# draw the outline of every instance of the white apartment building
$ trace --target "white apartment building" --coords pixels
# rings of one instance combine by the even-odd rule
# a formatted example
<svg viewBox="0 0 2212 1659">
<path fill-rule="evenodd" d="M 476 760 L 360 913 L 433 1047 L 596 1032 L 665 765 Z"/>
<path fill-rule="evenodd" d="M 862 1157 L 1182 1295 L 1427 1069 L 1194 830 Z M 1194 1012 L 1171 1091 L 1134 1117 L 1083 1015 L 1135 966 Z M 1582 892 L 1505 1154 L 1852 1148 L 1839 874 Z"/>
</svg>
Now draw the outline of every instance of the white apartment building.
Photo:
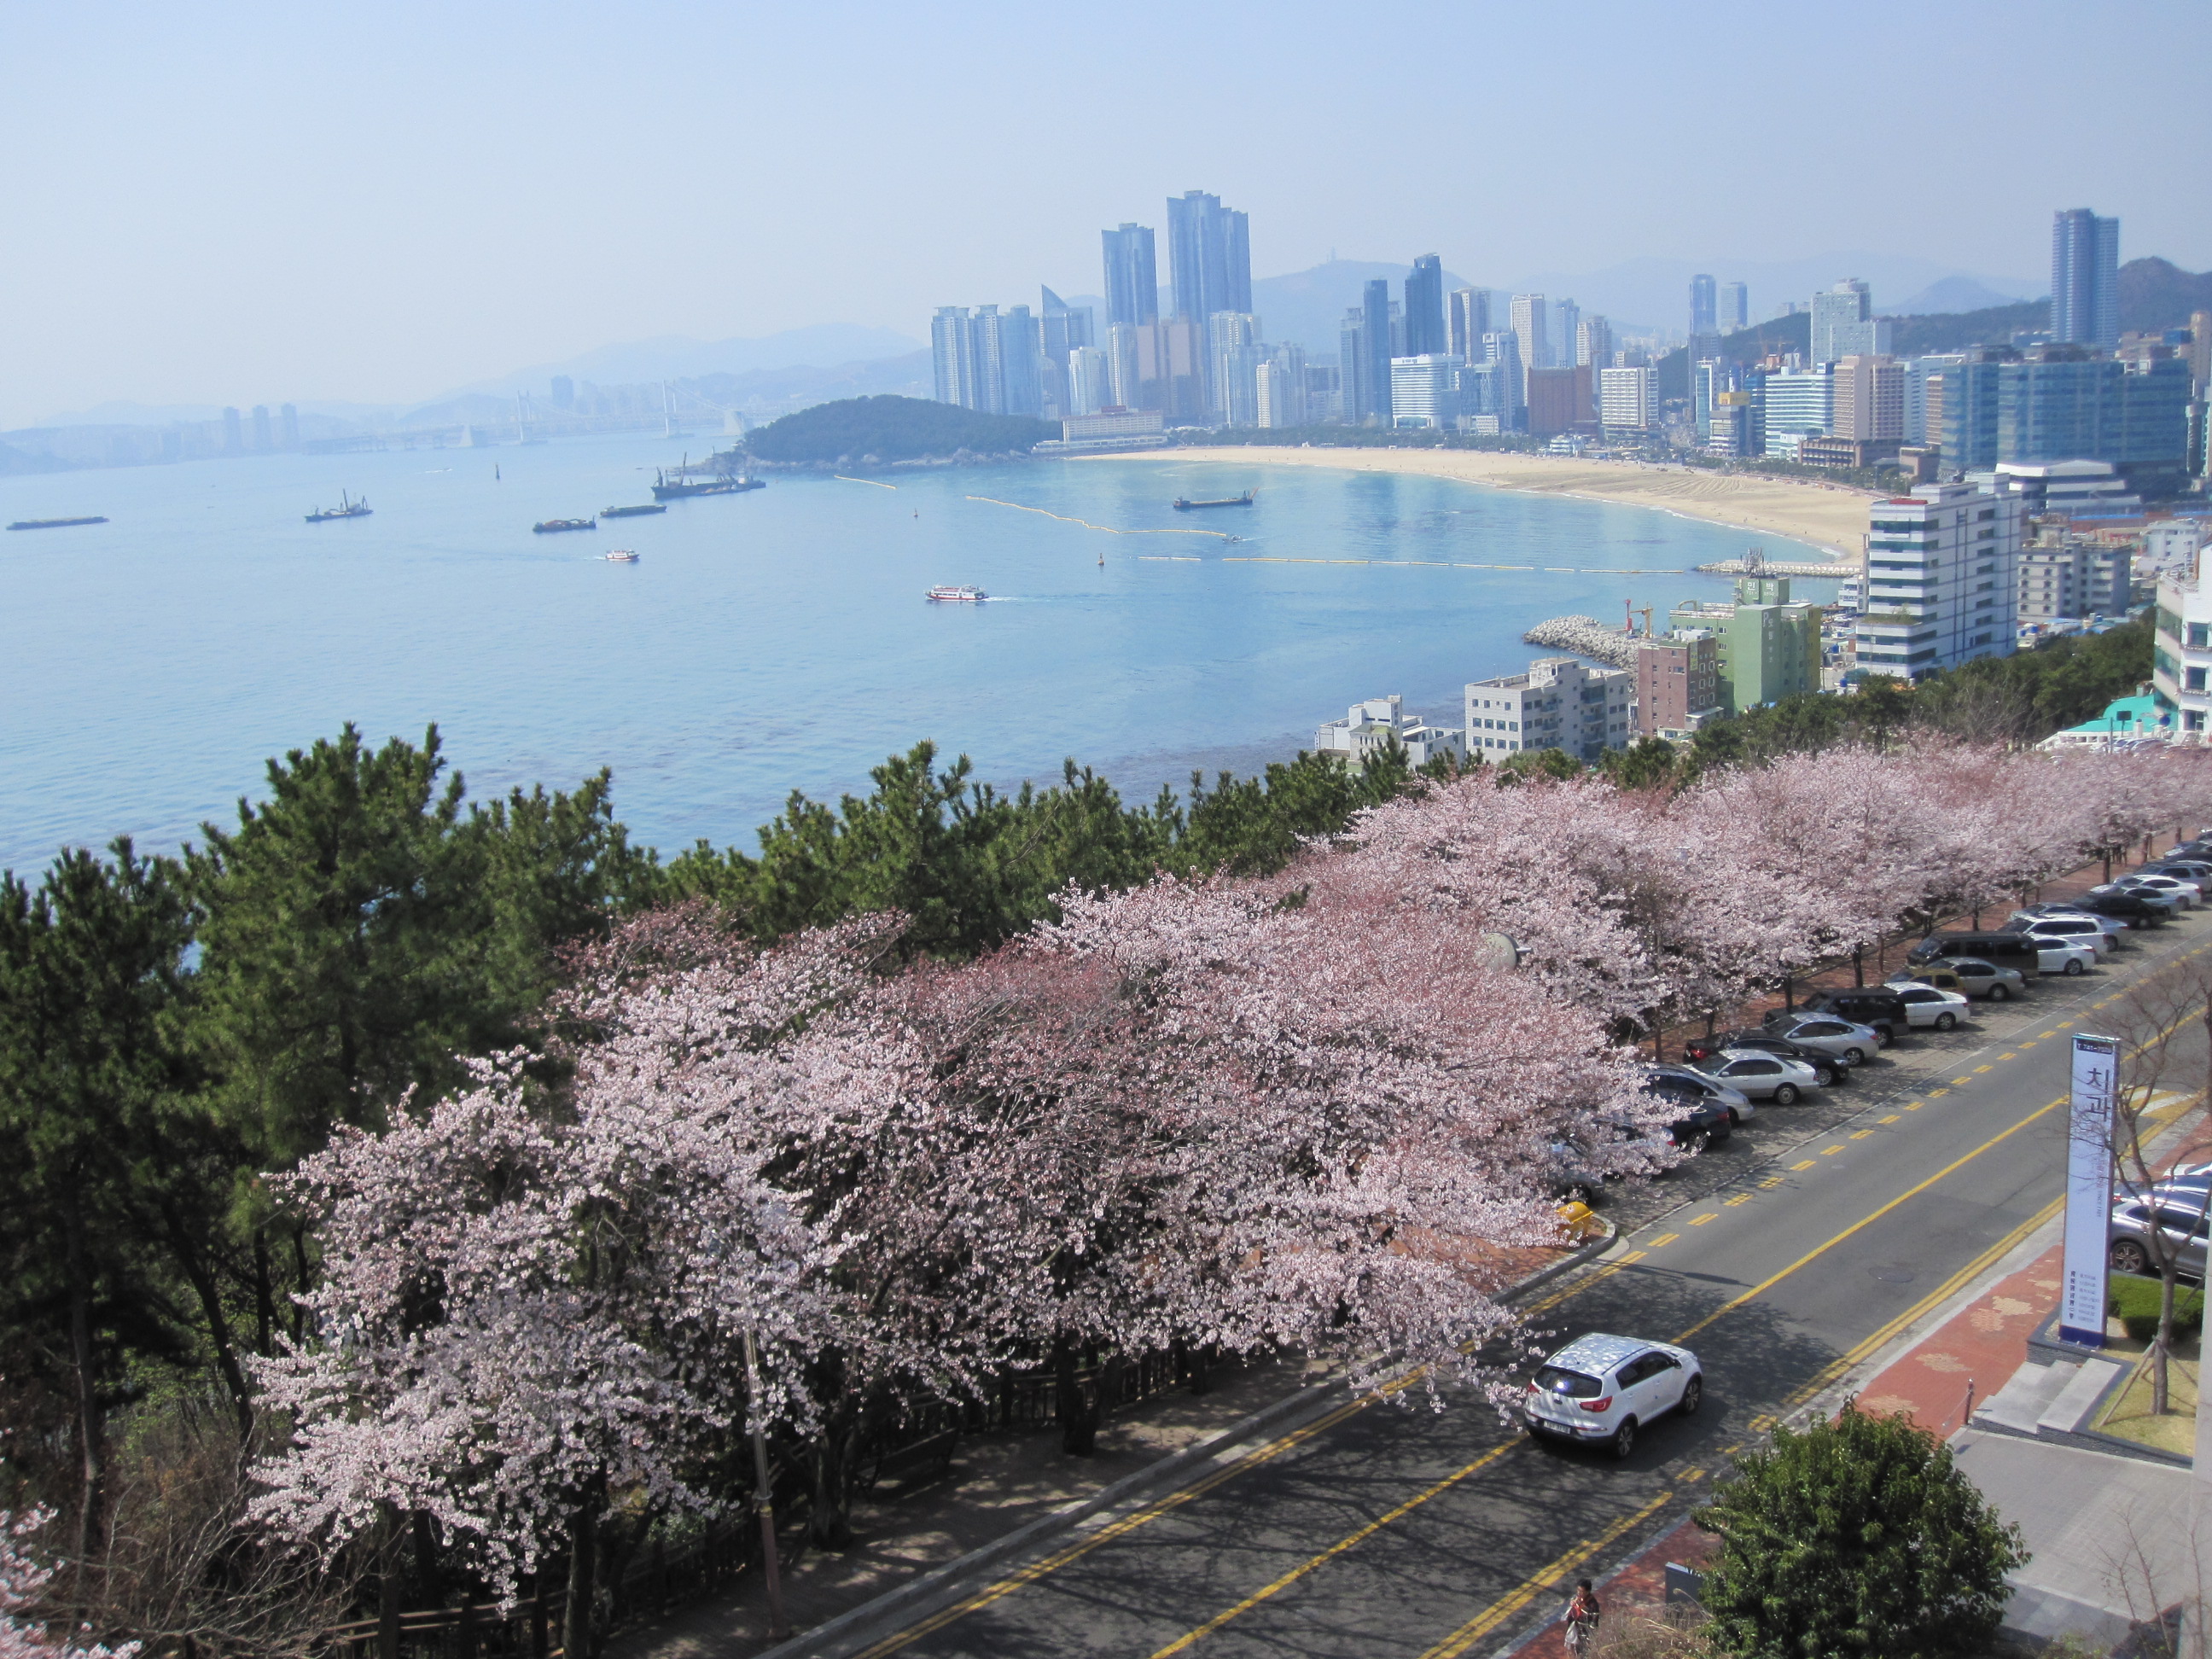
<svg viewBox="0 0 2212 1659">
<path fill-rule="evenodd" d="M 2161 577 L 2169 574 L 2182 574 L 2194 568 L 2197 550 L 2206 544 L 2206 526 L 2200 520 L 2174 519 L 2146 523 L 2140 533 L 2139 553 L 2134 562 L 2137 572 Z"/>
<path fill-rule="evenodd" d="M 1352 706 L 1344 720 L 1328 722 L 1317 728 L 1314 747 L 1321 753 L 1340 755 L 1356 767 L 1370 756 L 1382 752 L 1393 738 L 1406 750 L 1410 763 L 1417 768 L 1445 753 L 1466 759 L 1461 731 L 1429 725 L 1419 716 L 1404 714 L 1401 695 L 1367 700 Z"/>
<path fill-rule="evenodd" d="M 2205 743 L 2209 716 L 2212 714 L 2212 593 L 2202 583 L 2202 551 L 2192 554 L 2180 568 L 2162 574 L 2159 580 L 2154 657 L 2154 691 L 2160 704 L 2179 710 L 2178 724 L 2181 741 Z"/>
<path fill-rule="evenodd" d="M 1067 361 L 1068 417 L 1091 416 L 1114 403 L 1107 355 L 1101 348 L 1081 346 L 1071 349 Z"/>
<path fill-rule="evenodd" d="M 1580 761 L 1595 761 L 1608 748 L 1626 747 L 1636 740 L 1631 711 L 1635 675 L 1630 670 L 1594 667 L 1571 657 L 1535 659 L 1525 673 L 1469 684 L 1465 690 L 1468 751 L 1494 763 L 1517 751 L 1558 748 Z"/>
<path fill-rule="evenodd" d="M 1256 424 L 1262 428 L 1298 428 L 1312 423 L 1310 419 L 1304 368 L 1301 362 L 1294 366 L 1275 357 L 1258 363 L 1255 372 L 1256 403 Z"/>
<path fill-rule="evenodd" d="M 2125 545 L 2107 545 L 2074 537 L 2061 545 L 2026 547 L 2020 555 L 2017 619 L 2023 623 L 2104 616 L 2124 616 L 2128 609 L 2132 578 L 2130 554 Z"/>
<path fill-rule="evenodd" d="M 1863 667 L 1911 678 L 1980 656 L 2010 654 L 2015 647 L 2023 512 L 2018 497 L 1983 493 L 1963 483 L 1921 485 L 1911 495 L 1870 504 L 1865 607 L 1856 629 L 1857 663 Z"/>
<path fill-rule="evenodd" d="M 1449 354 L 1424 354 L 1391 359 L 1391 407 L 1394 423 L 1396 427 L 1454 429 L 1460 412 L 1459 377 L 1466 364 Z"/>
<path fill-rule="evenodd" d="M 1600 411 L 1601 425 L 1607 431 L 1644 431 L 1652 427 L 1655 405 L 1652 370 L 1647 367 L 1602 368 L 1600 372 Z"/>
</svg>

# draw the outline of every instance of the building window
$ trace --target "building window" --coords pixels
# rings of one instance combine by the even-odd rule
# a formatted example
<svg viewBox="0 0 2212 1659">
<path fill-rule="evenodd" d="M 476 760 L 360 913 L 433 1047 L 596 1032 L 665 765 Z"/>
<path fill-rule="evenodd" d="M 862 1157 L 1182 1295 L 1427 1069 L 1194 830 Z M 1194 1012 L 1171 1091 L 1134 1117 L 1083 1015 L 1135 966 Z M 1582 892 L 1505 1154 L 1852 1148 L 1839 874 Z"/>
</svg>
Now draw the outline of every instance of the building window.
<svg viewBox="0 0 2212 1659">
<path fill-rule="evenodd" d="M 2201 711 L 2187 711 L 2185 714 L 2185 726 L 2187 730 L 2201 732 L 2205 729 L 2205 714 Z"/>
<path fill-rule="evenodd" d="M 2201 667 L 2191 667 L 2185 670 L 2185 686 L 2186 690 L 2194 692 L 2203 692 L 2207 688 L 2206 681 L 2207 671 Z"/>
<path fill-rule="evenodd" d="M 2212 623 L 2191 623 L 2187 625 L 2187 645 L 2191 648 L 2204 649 L 2212 647 Z"/>
<path fill-rule="evenodd" d="M 2180 617 L 2161 605 L 2156 611 L 2157 630 L 2178 641 L 2183 639 L 2183 629 Z"/>
</svg>

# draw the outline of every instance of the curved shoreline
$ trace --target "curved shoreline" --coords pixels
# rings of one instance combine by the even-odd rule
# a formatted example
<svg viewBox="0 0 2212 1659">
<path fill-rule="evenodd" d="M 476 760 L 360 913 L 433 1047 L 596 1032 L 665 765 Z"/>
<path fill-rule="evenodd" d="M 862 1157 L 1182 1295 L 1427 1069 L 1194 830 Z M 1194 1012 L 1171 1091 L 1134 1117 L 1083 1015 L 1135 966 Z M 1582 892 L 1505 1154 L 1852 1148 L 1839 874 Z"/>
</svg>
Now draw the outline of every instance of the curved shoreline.
<svg viewBox="0 0 2212 1659">
<path fill-rule="evenodd" d="M 1276 447 L 1255 445 L 1164 448 L 1080 457 L 1083 460 L 1173 459 L 1304 466 L 1444 477 L 1494 488 L 1650 508 L 1802 544 L 1838 562 L 1839 577 L 1861 556 L 1869 503 L 1879 498 L 1874 492 L 1783 479 L 1631 463 L 1473 450 Z"/>
</svg>

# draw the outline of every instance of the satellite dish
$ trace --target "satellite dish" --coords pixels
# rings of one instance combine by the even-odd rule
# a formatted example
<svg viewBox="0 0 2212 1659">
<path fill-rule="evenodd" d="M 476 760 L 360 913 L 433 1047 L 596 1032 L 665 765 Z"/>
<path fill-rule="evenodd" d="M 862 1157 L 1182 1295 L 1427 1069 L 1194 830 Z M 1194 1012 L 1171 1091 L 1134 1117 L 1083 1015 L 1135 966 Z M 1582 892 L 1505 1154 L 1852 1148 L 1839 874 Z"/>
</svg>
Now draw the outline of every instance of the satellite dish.
<svg viewBox="0 0 2212 1659">
<path fill-rule="evenodd" d="M 1508 934 L 1498 932 L 1485 932 L 1480 936 L 1480 958 L 1485 966 L 1502 970 L 1516 969 L 1522 962 L 1522 953 L 1516 941 Z"/>
</svg>

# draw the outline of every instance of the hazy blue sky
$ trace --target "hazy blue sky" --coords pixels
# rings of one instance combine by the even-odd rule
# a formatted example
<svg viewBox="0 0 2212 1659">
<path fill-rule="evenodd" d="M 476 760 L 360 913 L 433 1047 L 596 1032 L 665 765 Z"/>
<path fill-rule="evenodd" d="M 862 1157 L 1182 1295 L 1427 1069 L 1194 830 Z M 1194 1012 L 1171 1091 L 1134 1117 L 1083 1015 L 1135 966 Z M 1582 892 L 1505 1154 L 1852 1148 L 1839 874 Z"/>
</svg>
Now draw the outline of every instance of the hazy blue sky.
<svg viewBox="0 0 2212 1659">
<path fill-rule="evenodd" d="M 2212 130 L 2200 94 L 2212 27 L 2206 0 L 1574 5 L 1117 3 L 1076 10 L 1032 4 L 461 3 L 131 5 L 0 0 L 0 425 L 116 398 L 159 403 L 407 398 L 614 341 L 673 333 L 716 338 L 841 320 L 923 331 L 929 306 L 1097 289 L 1099 228 L 1127 218 L 1159 225 L 1166 194 L 1200 186 L 1250 212 L 1255 270 L 1265 276 L 1344 257 L 1401 259 L 1429 249 L 1476 282 L 1593 269 L 1639 255 L 1767 260 L 1846 249 L 1915 252 L 1996 276 L 2045 271 L 2051 210 L 2083 204 L 2124 218 L 2124 258 L 2157 252 L 2193 270 L 2212 264 Z"/>
</svg>

